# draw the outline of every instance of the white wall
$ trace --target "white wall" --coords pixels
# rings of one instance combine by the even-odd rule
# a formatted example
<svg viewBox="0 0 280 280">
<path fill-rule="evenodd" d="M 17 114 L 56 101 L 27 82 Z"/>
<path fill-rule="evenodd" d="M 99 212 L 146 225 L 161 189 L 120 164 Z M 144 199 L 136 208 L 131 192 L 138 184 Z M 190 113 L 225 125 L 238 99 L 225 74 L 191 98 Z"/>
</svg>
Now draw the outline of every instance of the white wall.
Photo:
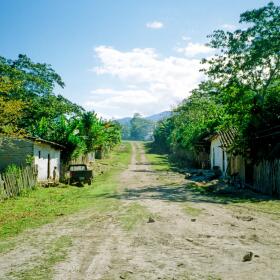
<svg viewBox="0 0 280 280">
<path fill-rule="evenodd" d="M 59 179 L 60 167 L 60 151 L 55 149 L 50 146 L 46 144 L 38 143 L 34 143 L 34 159 L 35 163 L 38 167 L 38 180 L 40 181 L 44 181 L 48 179 L 48 153 L 50 156 L 50 177 L 53 178 L 53 173 L 54 167 L 57 167 L 56 172 L 56 179 Z M 39 151 L 40 153 L 40 159 L 39 156 Z"/>
<path fill-rule="evenodd" d="M 212 139 L 211 144 L 210 156 L 211 162 L 211 168 L 213 168 L 213 166 L 219 166 L 224 176 L 227 169 L 228 161 L 226 152 L 224 152 L 224 165 L 223 162 L 223 150 L 221 147 L 221 141 L 219 136 L 215 137 L 217 138 Z"/>
</svg>

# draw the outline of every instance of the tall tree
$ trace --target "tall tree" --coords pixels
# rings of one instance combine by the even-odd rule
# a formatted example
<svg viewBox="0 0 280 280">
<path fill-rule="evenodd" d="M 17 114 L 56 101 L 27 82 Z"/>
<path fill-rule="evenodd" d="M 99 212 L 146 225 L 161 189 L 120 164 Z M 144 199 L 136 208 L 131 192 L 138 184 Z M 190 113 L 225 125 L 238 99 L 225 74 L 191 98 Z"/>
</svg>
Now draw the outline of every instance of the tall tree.
<svg viewBox="0 0 280 280">
<path fill-rule="evenodd" d="M 224 104 L 228 117 L 223 127 L 233 126 L 237 128 L 238 136 L 235 147 L 239 152 L 244 153 L 251 148 L 251 156 L 256 156 L 256 148 L 259 145 L 254 145 L 260 131 L 280 125 L 280 111 L 275 108 L 280 107 L 279 99 L 280 65 L 280 8 L 271 2 L 263 8 L 257 9 L 243 13 L 240 17 L 240 23 L 246 24 L 246 28 L 237 30 L 233 32 L 226 32 L 222 30 L 215 31 L 211 36 L 210 46 L 218 50 L 218 55 L 208 60 L 202 61 L 208 65 L 205 71 L 209 79 L 219 84 L 218 90 L 212 91 L 212 95 L 216 98 L 216 102 L 220 102 Z M 264 143 L 268 145 L 272 143 Z"/>
</svg>

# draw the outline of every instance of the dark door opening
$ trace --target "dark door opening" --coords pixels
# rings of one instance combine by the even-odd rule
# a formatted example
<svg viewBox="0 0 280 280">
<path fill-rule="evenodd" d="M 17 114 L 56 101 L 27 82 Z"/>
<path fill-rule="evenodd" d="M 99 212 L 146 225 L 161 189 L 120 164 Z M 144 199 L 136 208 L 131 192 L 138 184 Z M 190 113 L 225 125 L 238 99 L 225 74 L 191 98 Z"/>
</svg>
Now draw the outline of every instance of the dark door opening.
<svg viewBox="0 0 280 280">
<path fill-rule="evenodd" d="M 245 183 L 249 185 L 253 185 L 253 180 L 254 168 L 253 164 L 249 163 L 246 163 L 245 168 Z"/>
<path fill-rule="evenodd" d="M 49 180 L 50 176 L 50 154 L 48 154 L 48 160 L 47 173 L 47 177 Z"/>
<path fill-rule="evenodd" d="M 222 154 L 222 170 L 224 173 L 225 169 L 225 153 L 223 149 Z"/>
</svg>

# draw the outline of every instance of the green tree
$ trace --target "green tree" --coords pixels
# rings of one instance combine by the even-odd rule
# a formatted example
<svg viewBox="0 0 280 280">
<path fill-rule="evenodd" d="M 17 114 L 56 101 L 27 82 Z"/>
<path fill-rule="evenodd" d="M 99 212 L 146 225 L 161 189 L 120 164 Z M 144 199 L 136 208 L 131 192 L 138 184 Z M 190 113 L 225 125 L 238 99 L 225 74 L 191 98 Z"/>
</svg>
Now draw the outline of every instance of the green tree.
<svg viewBox="0 0 280 280">
<path fill-rule="evenodd" d="M 142 117 L 140 114 L 136 113 L 133 117 L 130 122 L 131 129 L 130 134 L 131 139 L 134 140 L 147 140 L 151 139 L 152 134 L 154 126 L 154 123 Z"/>
<path fill-rule="evenodd" d="M 23 114 L 23 110 L 25 109 L 25 104 L 23 101 L 11 98 L 10 97 L 10 91 L 18 89 L 22 84 L 18 81 L 13 81 L 9 78 L 0 76 L 0 134 L 23 134 L 24 132 L 19 126 L 19 122 Z"/>
<path fill-rule="evenodd" d="M 0 56 L 0 133 L 6 133 L 13 134 L 23 130 L 27 134 L 59 143 L 66 147 L 63 156 L 65 161 L 83 154 L 99 149 L 104 149 L 109 150 L 120 141 L 120 127 L 110 122 L 106 122 L 97 117 L 94 112 L 85 112 L 83 108 L 77 105 L 60 95 L 53 94 L 55 86 L 59 86 L 63 88 L 64 84 L 60 76 L 48 64 L 34 63 L 26 55 L 19 55 L 18 59 L 14 60 L 6 59 Z"/>
<path fill-rule="evenodd" d="M 256 148 L 260 148 L 256 144 L 256 140 L 260 131 L 270 128 L 280 124 L 280 111 L 275 108 L 280 107 L 279 99 L 280 63 L 280 8 L 271 2 L 265 7 L 243 13 L 240 17 L 240 23 L 246 24 L 246 28 L 237 30 L 233 32 L 226 32 L 221 30 L 217 30 L 210 36 L 211 40 L 209 45 L 219 51 L 219 55 L 204 61 L 208 66 L 205 71 L 209 79 L 218 83 L 218 90 L 211 92 L 216 100 L 224 105 L 227 116 L 223 126 L 225 128 L 230 126 L 237 128 L 238 134 L 235 144 L 235 149 L 242 153 L 246 153 L 250 148 L 252 157 L 256 157 Z M 267 153 L 264 147 L 264 154 Z"/>
</svg>

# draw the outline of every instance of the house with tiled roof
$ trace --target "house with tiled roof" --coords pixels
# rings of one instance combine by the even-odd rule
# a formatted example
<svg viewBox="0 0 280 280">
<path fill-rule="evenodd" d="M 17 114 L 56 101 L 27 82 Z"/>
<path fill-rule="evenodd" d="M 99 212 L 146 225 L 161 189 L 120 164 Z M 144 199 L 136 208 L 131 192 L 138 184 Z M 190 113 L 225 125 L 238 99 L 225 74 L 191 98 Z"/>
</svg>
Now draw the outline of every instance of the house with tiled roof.
<svg viewBox="0 0 280 280">
<path fill-rule="evenodd" d="M 50 180 L 58 181 L 60 179 L 61 163 L 61 152 L 64 148 L 63 146 L 56 143 L 39 138 L 33 137 L 22 137 L 18 138 L 12 137 L 8 137 L 0 136 L 0 172 L 4 171 L 9 165 L 15 165 L 19 167 L 24 167 L 31 164 L 33 165 L 37 171 L 37 179 L 42 182 Z"/>
<path fill-rule="evenodd" d="M 211 143 L 210 148 L 210 159 L 211 169 L 218 168 L 221 170 L 223 176 L 238 177 L 241 182 L 245 183 L 245 159 L 241 155 L 237 155 L 232 152 L 231 148 L 233 143 L 236 136 L 236 132 L 233 128 L 228 130 L 219 132 L 209 137 Z"/>
</svg>

